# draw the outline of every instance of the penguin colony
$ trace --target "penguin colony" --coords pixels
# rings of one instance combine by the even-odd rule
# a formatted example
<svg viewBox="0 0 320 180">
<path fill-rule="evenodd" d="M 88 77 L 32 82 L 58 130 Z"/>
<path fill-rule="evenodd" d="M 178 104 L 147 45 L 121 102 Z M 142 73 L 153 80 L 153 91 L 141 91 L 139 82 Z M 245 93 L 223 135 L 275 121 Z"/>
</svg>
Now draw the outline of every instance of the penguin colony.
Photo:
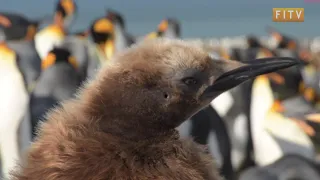
<svg viewBox="0 0 320 180">
<path fill-rule="evenodd" d="M 220 175 L 225 179 L 319 179 L 319 166 L 316 159 L 319 142 L 320 123 L 319 105 L 319 54 L 314 54 L 302 47 L 295 39 L 269 27 L 268 31 L 277 46 L 271 48 L 264 46 L 253 34 L 247 37 L 246 47 L 240 48 L 235 47 L 225 48 L 200 47 L 185 42 L 172 40 L 150 40 L 160 38 L 180 39 L 182 35 L 178 19 L 167 18 L 160 22 L 154 31 L 144 36 L 135 36 L 128 32 L 123 14 L 114 9 L 106 9 L 105 13 L 93 20 L 84 31 L 74 33 L 69 31 L 78 11 L 76 3 L 71 0 L 59 0 L 56 4 L 53 16 L 36 19 L 29 19 L 20 14 L 8 12 L 0 12 L 0 62 L 2 101 L 0 112 L 0 178 L 9 179 L 37 179 L 42 173 L 43 179 L 76 179 L 80 177 L 113 179 L 157 179 L 220 179 Z M 150 103 L 151 99 L 155 103 L 159 97 L 155 95 L 161 91 L 160 84 L 150 81 L 154 78 L 152 73 L 146 78 L 140 73 L 152 70 L 163 72 L 153 67 L 161 67 L 163 62 L 154 61 L 144 62 L 132 57 L 146 56 L 156 60 L 166 53 L 166 62 L 174 69 L 174 64 L 168 62 L 171 57 L 179 57 L 169 62 L 182 62 L 178 59 L 189 54 L 180 65 L 198 66 L 189 62 L 187 58 L 208 54 L 211 59 L 222 59 L 230 63 L 234 63 L 230 59 L 253 66 L 252 62 L 265 63 L 263 59 L 269 58 L 269 63 L 275 63 L 278 68 L 260 71 L 260 76 L 235 83 L 233 87 L 221 86 L 217 94 L 203 104 L 186 110 L 171 104 L 170 112 L 164 111 L 162 115 L 177 117 L 167 126 L 152 130 L 149 125 L 156 122 L 127 124 L 119 120 L 115 122 L 110 113 L 107 124 L 100 123 L 107 110 L 101 107 L 113 105 L 111 100 L 105 102 L 104 96 L 98 98 L 100 105 L 92 106 L 95 96 L 101 96 L 97 89 L 102 89 L 113 93 L 113 97 L 119 97 L 115 88 L 101 86 L 101 81 L 105 82 L 105 77 L 115 69 L 120 72 L 124 63 L 135 69 L 145 66 L 137 74 L 124 77 L 136 82 L 142 75 L 144 80 L 138 81 L 135 85 L 148 82 L 147 91 L 159 86 L 157 90 L 148 92 L 142 87 L 126 101 L 126 105 L 117 105 L 127 110 L 119 116 L 114 113 L 114 117 L 123 117 L 138 110 L 129 108 L 134 103 L 149 105 L 145 110 L 157 109 L 161 106 Z M 121 159 L 121 164 L 111 164 L 104 161 L 99 164 L 92 161 L 110 160 L 110 156 L 103 156 L 107 152 Z M 64 157 L 79 158 L 69 163 L 80 163 L 83 159 L 87 159 L 86 163 L 79 165 L 64 163 Z M 280 57 L 294 58 L 299 61 L 298 65 L 285 68 L 289 60 Z M 159 52 L 156 59 L 146 55 L 145 50 Z M 178 49 L 192 47 L 192 50 L 180 54 Z M 170 148 L 175 148 L 174 158 L 165 159 L 172 153 Z M 187 73 L 180 68 L 181 75 L 193 75 L 191 71 Z M 182 102 L 189 98 L 177 98 L 175 103 Z M 138 112 L 129 117 L 135 121 Z M 141 90 L 144 94 L 144 99 L 139 99 Z M 124 59 L 134 59 L 130 64 Z M 93 174 L 95 169 L 103 174 Z M 120 172 L 109 174 L 105 171 Z M 189 79 L 187 84 L 195 82 Z M 193 104 L 191 100 L 184 104 Z M 136 140 L 144 136 L 143 141 Z M 124 148 L 119 144 L 128 144 Z M 124 98 L 131 94 L 126 92 Z M 68 119 L 76 117 L 77 121 Z M 200 64 L 202 60 L 194 60 Z M 174 167 L 168 169 L 168 164 Z M 133 52 L 142 52 L 137 55 Z M 160 128 L 162 133 L 157 133 Z M 169 128 L 170 132 L 164 133 Z M 114 148 L 108 148 L 112 144 Z"/>
</svg>

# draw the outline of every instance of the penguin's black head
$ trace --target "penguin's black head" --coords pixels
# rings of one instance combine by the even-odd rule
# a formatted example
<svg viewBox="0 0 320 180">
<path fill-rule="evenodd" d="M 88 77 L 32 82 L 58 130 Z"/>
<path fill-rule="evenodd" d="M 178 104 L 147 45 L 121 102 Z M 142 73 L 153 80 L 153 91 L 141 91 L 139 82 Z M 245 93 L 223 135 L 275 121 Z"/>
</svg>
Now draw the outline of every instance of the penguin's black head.
<svg viewBox="0 0 320 180">
<path fill-rule="evenodd" d="M 107 13 L 106 17 L 112 21 L 113 23 L 117 23 L 123 28 L 125 28 L 125 22 L 123 16 L 118 12 L 112 9 L 107 9 L 107 11 L 106 9 Z"/>
<path fill-rule="evenodd" d="M 39 27 L 39 25 L 40 21 L 30 20 L 21 14 L 13 13 L 7 13 L 5 12 L 0 14 L 0 26 L 2 26 L 3 32 L 6 39 L 10 41 L 15 40 L 13 41 L 22 40 L 33 40 L 36 33 Z"/>
<path fill-rule="evenodd" d="M 112 117 L 114 113 L 121 113 L 114 116 L 118 119 L 125 116 L 138 126 L 142 122 L 156 128 L 175 128 L 188 118 L 209 104 L 215 98 L 222 93 L 240 84 L 249 79 L 259 75 L 295 65 L 297 61 L 291 58 L 272 58 L 249 61 L 245 65 L 239 62 L 228 60 L 220 60 L 211 58 L 208 53 L 198 46 L 179 40 L 160 39 L 156 40 L 147 40 L 130 48 L 122 53 L 115 55 L 113 60 L 103 68 L 98 74 L 95 88 L 98 95 L 94 98 L 90 97 L 90 99 L 96 99 L 94 103 L 97 108 L 90 108 L 96 110 L 108 117 Z M 105 110 L 118 109 L 114 112 L 106 112 Z"/>
<path fill-rule="evenodd" d="M 41 67 L 42 65 L 42 70 L 44 70 L 59 63 L 66 63 L 70 64 L 73 68 L 77 69 L 78 67 L 77 61 L 76 60 L 68 50 L 63 48 L 55 47 L 54 47 L 42 61 Z"/>
<path fill-rule="evenodd" d="M 59 0 L 57 4 L 55 12 L 56 16 L 58 16 L 63 22 L 65 27 L 69 25 L 73 22 L 75 14 L 76 14 L 77 8 L 77 7 L 74 1 L 72 0 Z"/>
<path fill-rule="evenodd" d="M 247 38 L 247 43 L 249 48 L 258 48 L 262 47 L 258 39 L 256 39 L 258 38 L 252 35 L 249 35 Z"/>
<path fill-rule="evenodd" d="M 113 39 L 114 32 L 114 28 L 113 24 L 108 18 L 104 17 L 103 18 L 99 18 L 94 21 L 91 26 L 89 31 L 91 36 L 94 43 L 98 44 L 102 44 L 106 43 L 107 40 L 112 39 Z"/>
</svg>

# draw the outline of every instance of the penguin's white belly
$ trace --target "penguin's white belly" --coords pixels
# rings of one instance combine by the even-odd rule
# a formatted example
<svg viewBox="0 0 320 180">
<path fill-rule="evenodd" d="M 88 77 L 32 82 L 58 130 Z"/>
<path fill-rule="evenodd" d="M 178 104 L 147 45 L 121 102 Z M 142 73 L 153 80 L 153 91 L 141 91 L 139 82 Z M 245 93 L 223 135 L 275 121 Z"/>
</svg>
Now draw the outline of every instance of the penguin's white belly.
<svg viewBox="0 0 320 180">
<path fill-rule="evenodd" d="M 40 56 L 41 60 L 42 60 L 46 57 L 48 53 L 54 46 L 58 46 L 62 45 L 63 41 L 63 38 L 54 36 L 38 34 L 35 37 L 35 46 L 39 56 Z"/>
<path fill-rule="evenodd" d="M 258 165 L 267 165 L 272 163 L 281 157 L 285 154 L 292 153 L 298 154 L 307 157 L 312 158 L 314 154 L 314 148 L 310 140 L 297 126 L 294 122 L 289 120 L 274 112 L 270 110 L 274 101 L 273 95 L 270 86 L 268 79 L 262 76 L 254 81 L 252 94 L 251 113 L 253 141 L 255 154 L 255 159 Z"/>
<path fill-rule="evenodd" d="M 226 116 L 227 114 L 230 110 L 235 104 L 236 103 L 230 91 L 228 91 L 223 93 L 216 98 L 210 103 L 211 105 L 225 121 L 229 135 L 232 147 L 231 152 L 231 158 L 232 164 L 235 169 L 239 168 L 240 165 L 243 161 L 245 157 L 247 141 L 248 141 L 248 135 L 246 123 L 248 122 L 246 115 L 242 112 L 240 111 L 238 115 L 233 119 L 227 119 Z"/>
<path fill-rule="evenodd" d="M 0 100 L 1 98 L 0 106 L 0 146 L 2 166 L 2 170 L 6 178 L 9 170 L 13 168 L 16 164 L 15 160 L 19 160 L 19 149 L 20 147 L 18 143 L 19 136 L 18 133 L 19 126 L 24 116 L 28 106 L 29 98 L 24 86 L 23 79 L 19 71 L 15 69 L 0 62 L 0 82 L 1 86 L 0 91 Z"/>
<path fill-rule="evenodd" d="M 210 105 L 216 110 L 221 117 L 224 117 L 233 105 L 234 101 L 230 92 L 229 93 L 228 91 L 223 93 L 217 97 L 212 101 L 211 101 Z"/>
<path fill-rule="evenodd" d="M 309 158 L 313 159 L 315 156 L 315 152 L 313 144 L 311 140 L 310 139 L 295 122 L 284 117 L 277 115 L 271 115 L 267 116 L 268 120 L 265 122 L 264 126 L 267 131 L 268 132 L 272 135 L 281 148 L 284 154 L 292 153 L 301 155 L 307 158 Z"/>
<path fill-rule="evenodd" d="M 216 163 L 218 167 L 221 167 L 223 164 L 223 160 L 224 160 L 220 152 L 219 148 L 219 144 L 216 133 L 212 131 L 210 131 L 208 139 L 208 145 L 210 153 L 214 158 Z"/>
<path fill-rule="evenodd" d="M 189 137 L 191 133 L 191 129 L 192 125 L 191 119 L 188 119 L 179 126 L 176 128 L 179 132 L 180 136 L 184 138 Z"/>
<path fill-rule="evenodd" d="M 232 148 L 231 152 L 231 156 L 232 164 L 235 169 L 238 169 L 243 161 L 244 161 L 247 149 L 247 146 L 249 134 L 247 130 L 247 126 L 248 120 L 245 114 L 239 114 L 234 120 L 234 121 L 231 126 L 232 127 L 228 126 L 230 139 L 231 139 Z"/>
</svg>

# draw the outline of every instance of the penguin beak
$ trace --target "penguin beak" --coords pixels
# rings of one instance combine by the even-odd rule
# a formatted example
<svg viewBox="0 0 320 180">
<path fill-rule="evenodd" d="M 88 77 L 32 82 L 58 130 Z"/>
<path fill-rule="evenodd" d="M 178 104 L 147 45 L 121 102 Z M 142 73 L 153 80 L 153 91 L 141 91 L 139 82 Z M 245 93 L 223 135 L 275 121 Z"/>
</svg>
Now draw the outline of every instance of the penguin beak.
<svg viewBox="0 0 320 180">
<path fill-rule="evenodd" d="M 271 57 L 269 58 L 264 58 L 247 61 L 246 60 L 245 64 L 239 62 L 233 61 L 225 61 L 221 60 L 221 62 L 213 64 L 217 67 L 219 65 L 219 69 L 223 69 L 221 75 L 216 79 L 214 81 L 210 86 L 205 89 L 200 98 L 208 99 L 213 99 L 222 93 L 248 80 L 260 75 L 269 73 L 296 65 L 300 63 L 297 59 L 292 58 L 288 57 Z"/>
</svg>

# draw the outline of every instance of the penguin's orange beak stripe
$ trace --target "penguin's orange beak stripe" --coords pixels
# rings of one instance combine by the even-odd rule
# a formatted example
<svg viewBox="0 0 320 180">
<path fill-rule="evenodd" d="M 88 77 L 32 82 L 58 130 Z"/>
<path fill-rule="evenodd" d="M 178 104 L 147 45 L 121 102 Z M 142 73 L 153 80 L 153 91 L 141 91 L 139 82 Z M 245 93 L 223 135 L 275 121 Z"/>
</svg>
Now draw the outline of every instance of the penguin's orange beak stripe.
<svg viewBox="0 0 320 180">
<path fill-rule="evenodd" d="M 56 56 L 54 54 L 50 53 L 49 53 L 43 61 L 42 59 L 41 69 L 44 70 L 53 65 L 54 63 L 55 65 L 56 60 Z"/>
<path fill-rule="evenodd" d="M 73 14 L 75 11 L 75 5 L 73 1 L 71 0 L 61 0 L 60 2 L 62 7 L 63 7 L 67 14 L 68 15 Z"/>
<path fill-rule="evenodd" d="M 75 58 L 76 57 L 71 56 L 70 58 L 69 56 L 68 62 L 76 69 L 78 69 L 78 64 Z"/>
<path fill-rule="evenodd" d="M 33 40 L 37 32 L 37 28 L 33 25 L 29 25 L 27 31 L 27 33 L 25 37 L 25 40 Z"/>
</svg>

